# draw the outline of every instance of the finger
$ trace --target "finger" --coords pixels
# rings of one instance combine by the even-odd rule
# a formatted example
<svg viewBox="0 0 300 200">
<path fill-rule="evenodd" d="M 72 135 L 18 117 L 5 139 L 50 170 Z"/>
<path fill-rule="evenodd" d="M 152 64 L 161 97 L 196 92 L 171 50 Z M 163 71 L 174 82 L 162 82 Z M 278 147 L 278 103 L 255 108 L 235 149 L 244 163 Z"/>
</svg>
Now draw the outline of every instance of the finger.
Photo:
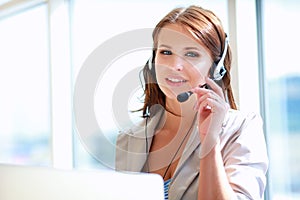
<svg viewBox="0 0 300 200">
<path fill-rule="evenodd" d="M 210 92 L 209 92 L 204 95 L 200 96 L 195 104 L 194 108 L 195 110 L 199 110 L 199 108 L 204 107 L 202 106 L 204 102 L 204 106 L 207 105 L 209 105 L 209 107 L 218 106 L 222 104 L 223 100 L 217 95 L 213 93 L 213 91 L 212 91 Z"/>
<path fill-rule="evenodd" d="M 202 111 L 208 111 L 212 113 L 216 111 L 214 110 L 217 109 L 219 105 L 219 103 L 213 99 L 212 98 L 208 98 L 203 101 L 199 103 L 199 108 L 197 109 L 201 112 Z"/>
<path fill-rule="evenodd" d="M 202 95 L 198 97 L 201 101 L 201 99 L 210 98 L 216 100 L 216 101 L 222 103 L 220 102 L 224 102 L 224 98 L 223 100 L 218 94 L 217 95 L 214 91 L 210 90 L 209 91 Z"/>
<path fill-rule="evenodd" d="M 192 90 L 191 91 L 197 95 L 197 99 L 199 103 L 200 102 L 207 98 L 211 98 L 214 99 L 219 102 L 224 102 L 224 99 L 223 99 L 217 94 L 212 90 L 210 90 L 203 88 L 195 88 Z"/>
<path fill-rule="evenodd" d="M 204 87 L 198 87 L 194 88 L 191 90 L 193 93 L 197 93 L 198 95 L 199 98 L 200 96 L 205 94 L 211 91 L 215 92 L 218 96 L 224 100 L 225 99 L 224 96 L 222 88 L 216 83 L 211 79 L 207 77 L 206 76 L 206 81 L 209 86 L 210 89 L 208 89 Z"/>
<path fill-rule="evenodd" d="M 200 88 L 196 88 L 190 91 L 194 92 L 193 93 L 197 95 L 197 101 L 195 103 L 193 108 L 195 109 L 193 110 L 198 110 L 201 103 L 211 95 L 207 95 L 211 92 L 209 90 Z"/>
<path fill-rule="evenodd" d="M 191 91 L 197 95 L 197 100 L 194 105 L 194 110 L 198 110 L 199 108 L 199 106 L 201 103 L 202 102 L 206 99 L 209 98 L 213 98 L 213 94 L 212 96 L 213 91 L 211 90 L 206 89 L 202 88 L 196 88 Z"/>
<path fill-rule="evenodd" d="M 207 83 L 215 93 L 219 95 L 223 100 L 224 98 L 224 96 L 222 88 L 213 80 L 208 77 L 206 77 L 206 81 Z"/>
<path fill-rule="evenodd" d="M 202 96 L 208 93 L 209 92 L 210 92 L 208 89 L 202 88 L 197 87 L 197 88 L 190 89 L 192 90 L 190 91 L 196 94 L 197 94 L 198 97 Z"/>
</svg>

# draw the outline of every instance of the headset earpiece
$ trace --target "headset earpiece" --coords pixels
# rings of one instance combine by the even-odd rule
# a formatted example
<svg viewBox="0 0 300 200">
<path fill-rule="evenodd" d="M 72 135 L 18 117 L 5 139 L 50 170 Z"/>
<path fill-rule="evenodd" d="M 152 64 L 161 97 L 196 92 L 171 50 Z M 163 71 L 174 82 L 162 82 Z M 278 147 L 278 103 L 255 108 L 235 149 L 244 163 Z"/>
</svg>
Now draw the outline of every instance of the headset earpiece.
<svg viewBox="0 0 300 200">
<path fill-rule="evenodd" d="M 150 117 L 149 105 L 148 107 L 147 105 L 145 113 L 143 116 L 143 117 L 148 118 Z"/>
<path fill-rule="evenodd" d="M 148 66 L 150 71 L 151 71 L 153 63 L 153 61 L 151 60 L 153 60 L 152 56 L 151 56 L 148 61 Z"/>
<path fill-rule="evenodd" d="M 150 71 L 154 70 L 152 69 L 154 66 L 155 52 L 153 49 L 152 54 L 148 61 L 148 66 Z"/>
<path fill-rule="evenodd" d="M 225 43 L 224 50 L 222 54 L 221 58 L 218 63 L 219 64 L 215 64 L 214 62 L 212 77 L 212 79 L 218 81 L 222 79 L 226 72 L 226 70 L 224 66 L 224 62 L 226 54 L 227 54 L 228 44 L 229 42 L 228 37 L 226 34 Z"/>
<path fill-rule="evenodd" d="M 154 65 L 155 52 L 153 49 L 152 54 L 148 61 L 148 66 L 150 71 L 151 71 Z"/>
</svg>

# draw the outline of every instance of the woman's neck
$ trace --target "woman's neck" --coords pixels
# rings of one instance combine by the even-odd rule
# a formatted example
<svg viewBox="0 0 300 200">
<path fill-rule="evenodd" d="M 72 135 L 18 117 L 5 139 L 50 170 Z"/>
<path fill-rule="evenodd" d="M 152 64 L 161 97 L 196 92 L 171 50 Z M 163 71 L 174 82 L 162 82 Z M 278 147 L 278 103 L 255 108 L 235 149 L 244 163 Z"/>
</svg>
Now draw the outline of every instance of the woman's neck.
<svg viewBox="0 0 300 200">
<path fill-rule="evenodd" d="M 182 103 L 180 103 L 176 100 L 167 98 L 166 101 L 166 109 L 167 107 L 166 116 L 166 120 L 164 125 L 163 126 L 164 129 L 176 131 L 180 130 L 184 130 L 188 128 L 192 125 L 194 117 L 197 111 L 193 110 L 193 107 L 195 100 L 192 99 L 186 102 Z"/>
</svg>

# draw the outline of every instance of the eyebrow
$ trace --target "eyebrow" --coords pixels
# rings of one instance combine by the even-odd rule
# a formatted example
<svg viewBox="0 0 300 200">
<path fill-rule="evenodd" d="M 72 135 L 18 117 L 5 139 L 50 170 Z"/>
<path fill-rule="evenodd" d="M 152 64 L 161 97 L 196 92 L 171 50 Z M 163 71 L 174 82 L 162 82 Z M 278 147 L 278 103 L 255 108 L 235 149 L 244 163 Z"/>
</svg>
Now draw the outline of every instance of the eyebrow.
<svg viewBox="0 0 300 200">
<path fill-rule="evenodd" d="M 200 51 L 200 49 L 196 47 L 186 47 L 185 50 L 196 50 Z"/>
<path fill-rule="evenodd" d="M 200 51 L 200 49 L 196 47 L 186 47 L 183 49 L 188 50 L 196 50 Z M 158 48 L 166 47 L 164 48 L 172 49 L 172 47 L 168 45 L 162 44 L 158 46 L 160 47 Z"/>
<path fill-rule="evenodd" d="M 160 47 L 159 48 L 163 47 L 171 49 L 171 46 L 166 45 L 162 44 L 158 46 Z"/>
</svg>

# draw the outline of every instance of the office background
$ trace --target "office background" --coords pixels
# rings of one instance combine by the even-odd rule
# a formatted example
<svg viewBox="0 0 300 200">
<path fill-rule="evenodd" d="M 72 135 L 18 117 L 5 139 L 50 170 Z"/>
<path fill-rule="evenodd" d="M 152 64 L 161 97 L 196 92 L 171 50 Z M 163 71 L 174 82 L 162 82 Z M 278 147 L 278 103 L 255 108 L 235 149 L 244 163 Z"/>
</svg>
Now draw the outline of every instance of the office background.
<svg viewBox="0 0 300 200">
<path fill-rule="evenodd" d="M 92 51 L 104 42 L 114 36 L 134 29 L 151 28 L 169 11 L 175 7 L 195 4 L 213 10 L 221 19 L 230 37 L 230 44 L 233 49 L 233 75 L 234 93 L 240 110 L 259 112 L 263 117 L 270 161 L 266 199 L 288 199 L 292 200 L 300 198 L 300 152 L 298 148 L 300 141 L 300 68 L 299 60 L 300 34 L 299 22 L 300 16 L 300 2 L 296 0 L 191 0 L 184 1 L 176 0 L 157 1 L 117 0 L 106 1 L 101 0 L 0 0 L 0 145 L 0 163 L 6 163 L 30 166 L 47 166 L 64 169 L 106 168 L 85 150 L 76 131 L 72 107 L 74 86 L 82 65 Z M 108 76 L 110 83 L 117 83 L 130 67 L 143 65 L 150 55 L 149 50 L 131 53 L 114 63 L 112 67 L 122 67 L 123 71 Z M 105 120 L 106 128 L 116 132 L 120 127 L 115 126 L 113 117 L 109 115 L 112 98 L 107 98 L 105 102 L 95 101 L 95 111 L 99 121 Z M 102 113 L 106 113 L 106 117 L 101 119 Z M 106 87 L 104 82 L 99 88 Z M 136 102 L 132 107 L 138 107 Z"/>
</svg>

